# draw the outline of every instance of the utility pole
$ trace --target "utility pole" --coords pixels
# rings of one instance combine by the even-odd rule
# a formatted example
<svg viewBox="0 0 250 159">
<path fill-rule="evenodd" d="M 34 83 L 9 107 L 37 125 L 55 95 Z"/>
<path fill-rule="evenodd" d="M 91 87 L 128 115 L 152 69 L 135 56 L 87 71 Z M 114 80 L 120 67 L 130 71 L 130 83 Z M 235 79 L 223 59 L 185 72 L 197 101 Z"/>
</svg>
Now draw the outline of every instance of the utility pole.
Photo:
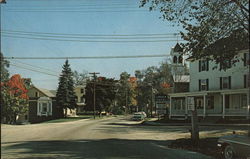
<svg viewBox="0 0 250 159">
<path fill-rule="evenodd" d="M 93 73 L 88 73 L 92 75 L 93 75 L 94 80 L 93 85 L 94 85 L 93 88 L 94 86 L 93 91 L 93 105 L 94 109 L 93 107 L 94 114 L 94 118 L 95 120 L 96 112 L 96 104 L 95 100 L 96 102 L 96 97 L 94 96 L 96 96 L 95 92 L 96 82 L 96 78 L 97 76 L 96 75 L 101 73 L 97 72 L 91 72 Z"/>
</svg>

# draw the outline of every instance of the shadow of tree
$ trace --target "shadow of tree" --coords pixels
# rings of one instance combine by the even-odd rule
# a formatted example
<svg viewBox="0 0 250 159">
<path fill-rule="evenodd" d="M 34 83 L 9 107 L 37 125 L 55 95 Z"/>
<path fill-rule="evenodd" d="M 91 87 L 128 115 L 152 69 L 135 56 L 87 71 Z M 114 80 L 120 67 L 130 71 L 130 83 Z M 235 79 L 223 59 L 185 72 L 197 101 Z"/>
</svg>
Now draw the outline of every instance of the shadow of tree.
<svg viewBox="0 0 250 159">
<path fill-rule="evenodd" d="M 83 159 L 87 158 L 96 159 L 114 159 L 112 158 L 125 159 L 127 158 L 132 159 L 139 159 L 143 158 L 148 159 L 180 159 L 178 158 L 187 159 L 193 159 L 203 158 L 201 159 L 211 158 L 198 153 L 182 150 L 173 149 L 167 148 L 171 141 L 141 140 L 112 139 L 105 139 L 101 140 L 80 140 L 62 141 L 64 140 L 56 141 L 36 141 L 20 142 L 6 143 L 2 143 L 2 158 L 17 158 L 34 159 L 45 158 L 51 159 L 58 158 Z"/>
</svg>

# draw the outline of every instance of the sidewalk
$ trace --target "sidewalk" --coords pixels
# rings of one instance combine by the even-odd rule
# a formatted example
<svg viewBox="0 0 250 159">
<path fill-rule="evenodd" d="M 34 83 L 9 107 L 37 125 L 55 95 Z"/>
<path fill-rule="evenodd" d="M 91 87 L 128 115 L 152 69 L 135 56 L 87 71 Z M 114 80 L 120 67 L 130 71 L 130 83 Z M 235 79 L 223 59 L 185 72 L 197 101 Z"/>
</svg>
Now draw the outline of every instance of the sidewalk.
<svg viewBox="0 0 250 159">
<path fill-rule="evenodd" d="M 143 121 L 142 123 L 143 125 L 158 126 L 191 126 L 191 123 L 162 123 L 156 122 L 157 120 L 157 118 L 151 118 L 153 119 L 149 119 L 148 121 Z M 226 126 L 241 127 L 245 127 L 249 126 L 250 128 L 250 124 L 224 124 L 208 123 L 199 123 L 199 126 Z"/>
</svg>

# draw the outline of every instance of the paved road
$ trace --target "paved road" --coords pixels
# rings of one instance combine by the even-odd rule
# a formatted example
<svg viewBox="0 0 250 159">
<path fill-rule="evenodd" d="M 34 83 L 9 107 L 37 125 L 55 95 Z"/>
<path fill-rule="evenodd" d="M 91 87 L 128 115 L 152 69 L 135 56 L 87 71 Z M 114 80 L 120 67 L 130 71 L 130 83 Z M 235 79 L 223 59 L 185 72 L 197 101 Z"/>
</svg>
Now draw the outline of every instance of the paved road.
<svg viewBox="0 0 250 159">
<path fill-rule="evenodd" d="M 198 153 L 181 150 L 169 149 L 168 145 L 173 139 L 184 137 L 189 135 L 187 127 L 173 126 L 143 126 L 138 122 L 130 121 L 125 117 L 110 117 L 105 119 L 95 120 L 80 120 L 72 122 L 23 125 L 14 126 L 6 125 L 2 125 L 1 142 L 2 151 L 1 158 L 6 159 L 16 158 L 31 159 L 39 159 L 43 158 L 50 159 L 119 159 L 139 159 L 143 158 L 148 159 L 201 159 L 211 158 Z"/>
</svg>

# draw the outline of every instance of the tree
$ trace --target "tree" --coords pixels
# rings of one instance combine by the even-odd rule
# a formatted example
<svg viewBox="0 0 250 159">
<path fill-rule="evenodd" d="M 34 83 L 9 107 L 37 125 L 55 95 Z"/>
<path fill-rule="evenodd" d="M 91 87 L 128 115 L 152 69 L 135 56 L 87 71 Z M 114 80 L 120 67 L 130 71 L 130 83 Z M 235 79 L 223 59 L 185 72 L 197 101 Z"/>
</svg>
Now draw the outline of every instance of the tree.
<svg viewBox="0 0 250 159">
<path fill-rule="evenodd" d="M 87 71 L 82 71 L 84 72 L 80 73 L 76 71 L 74 71 L 73 74 L 74 86 L 79 85 L 85 85 L 86 83 L 87 77 L 88 79 L 87 74 L 88 74 Z"/>
<path fill-rule="evenodd" d="M 135 73 L 136 78 L 138 79 L 137 84 L 137 98 L 138 104 L 141 108 L 140 109 L 149 113 L 147 108 L 146 107 L 147 105 L 151 105 L 153 104 L 152 100 L 152 95 L 157 94 L 155 93 L 164 94 L 168 94 L 170 91 L 170 87 L 173 83 L 173 81 L 171 73 L 171 69 L 170 64 L 166 61 L 161 63 L 159 67 L 153 66 L 146 68 L 148 69 L 142 70 L 136 70 Z"/>
<path fill-rule="evenodd" d="M 91 111 L 95 110 L 94 109 L 94 81 L 95 83 L 95 105 L 96 105 L 95 109 L 100 113 L 103 111 L 109 112 L 112 111 L 114 105 L 115 95 L 115 87 L 116 81 L 112 78 L 99 77 L 95 82 L 95 79 L 89 80 L 87 81 L 86 90 L 86 110 Z"/>
<path fill-rule="evenodd" d="M 187 41 L 186 43 L 182 44 L 187 52 L 195 59 L 208 58 L 211 60 L 215 60 L 216 63 L 220 63 L 225 69 L 228 67 L 224 61 L 226 60 L 230 60 L 234 63 L 237 62 L 237 54 L 239 50 L 245 49 L 249 48 L 249 0 L 203 0 L 199 1 L 181 0 L 141 0 L 141 6 L 146 6 L 150 1 L 151 3 L 149 9 L 154 10 L 158 9 L 163 13 L 162 17 L 166 20 L 174 22 L 179 25 L 182 25 L 185 31 L 180 32 L 183 39 Z"/>
<path fill-rule="evenodd" d="M 71 70 L 70 66 L 68 62 L 68 60 L 66 60 L 64 66 L 63 64 L 63 69 L 59 79 L 59 83 L 56 95 L 56 99 L 58 106 L 62 108 L 64 111 L 64 117 L 68 116 L 67 115 L 67 109 L 69 109 L 71 110 L 76 108 L 77 104 L 76 105 L 77 99 L 77 98 L 74 91 L 74 87 L 73 74 Z"/>
<path fill-rule="evenodd" d="M 3 55 L 0 51 L 0 76 L 1 82 L 4 82 L 8 80 L 9 78 L 9 73 L 7 69 L 5 69 L 9 67 L 9 61 L 5 60 Z"/>
<path fill-rule="evenodd" d="M 19 74 L 15 74 L 7 81 L 1 84 L 1 104 L 2 116 L 5 120 L 5 122 L 10 123 L 16 123 L 17 116 L 20 115 L 24 115 L 28 110 L 28 99 L 27 92 L 28 92 L 25 86 L 24 81 Z"/>
</svg>

